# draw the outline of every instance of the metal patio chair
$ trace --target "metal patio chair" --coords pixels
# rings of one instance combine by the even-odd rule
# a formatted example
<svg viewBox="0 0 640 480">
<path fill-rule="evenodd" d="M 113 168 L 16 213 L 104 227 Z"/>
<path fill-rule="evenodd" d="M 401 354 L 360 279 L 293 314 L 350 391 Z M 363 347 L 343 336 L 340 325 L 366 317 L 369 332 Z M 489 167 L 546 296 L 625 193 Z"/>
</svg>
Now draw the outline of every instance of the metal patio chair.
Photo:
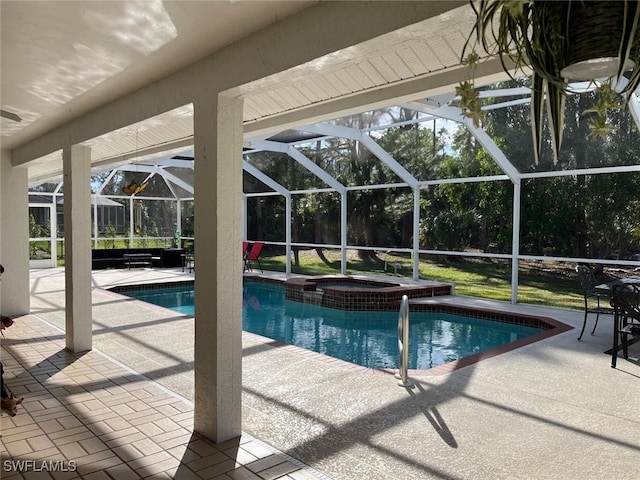
<svg viewBox="0 0 640 480">
<path fill-rule="evenodd" d="M 615 315 L 615 309 L 611 307 L 601 305 L 601 298 L 605 299 L 606 302 L 609 303 L 609 296 L 603 293 L 598 292 L 595 288 L 597 284 L 593 270 L 586 266 L 579 264 L 576 268 L 582 291 L 584 300 L 584 318 L 582 328 L 578 340 L 581 340 L 586 326 L 588 315 L 591 313 L 596 315 L 595 323 L 591 335 L 595 332 L 600 314 L 611 315 Z"/>
<path fill-rule="evenodd" d="M 630 338 L 636 337 L 640 337 L 640 283 L 629 284 L 627 283 L 622 283 L 613 287 L 613 304 L 615 309 L 613 343 L 611 368 L 615 368 L 617 363 L 619 340 L 622 345 L 623 357 L 628 360 L 628 347 Z"/>
</svg>

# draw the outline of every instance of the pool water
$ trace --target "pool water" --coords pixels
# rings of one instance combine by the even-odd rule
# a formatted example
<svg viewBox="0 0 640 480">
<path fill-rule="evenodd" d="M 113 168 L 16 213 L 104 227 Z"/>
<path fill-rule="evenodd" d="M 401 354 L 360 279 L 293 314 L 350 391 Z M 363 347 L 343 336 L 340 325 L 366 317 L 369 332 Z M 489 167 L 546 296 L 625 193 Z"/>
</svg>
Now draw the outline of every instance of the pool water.
<svg viewBox="0 0 640 480">
<path fill-rule="evenodd" d="M 398 368 L 399 354 L 397 336 L 398 312 L 358 312 L 337 310 L 314 305 L 285 300 L 284 287 L 249 281 L 243 288 L 243 330 L 370 368 Z M 410 312 L 409 369 L 428 369 L 542 332 L 542 329 L 473 318 L 445 313 L 423 312 Z M 194 297 L 193 287 L 176 287 L 172 288 L 127 292 L 127 295 L 189 315 L 194 313 L 193 301 Z"/>
<path fill-rule="evenodd" d="M 186 286 L 184 287 L 158 288 L 143 290 L 126 291 L 125 295 L 153 304 L 174 310 L 186 315 L 194 316 L 194 291 L 193 286 Z"/>
</svg>

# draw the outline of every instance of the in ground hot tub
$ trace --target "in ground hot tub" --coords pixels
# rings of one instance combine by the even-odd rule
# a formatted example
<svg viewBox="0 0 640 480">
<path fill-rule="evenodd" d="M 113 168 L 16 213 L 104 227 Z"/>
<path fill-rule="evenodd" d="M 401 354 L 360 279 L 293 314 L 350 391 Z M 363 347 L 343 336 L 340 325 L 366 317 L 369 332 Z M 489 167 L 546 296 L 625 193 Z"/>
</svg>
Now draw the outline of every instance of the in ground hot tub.
<svg viewBox="0 0 640 480">
<path fill-rule="evenodd" d="M 320 305 L 326 307 L 343 310 L 361 311 L 368 310 L 380 310 L 385 311 L 398 309 L 403 295 L 407 295 L 408 298 L 420 298 L 452 294 L 452 288 L 450 284 L 431 283 L 423 285 L 415 285 L 345 276 L 320 276 L 305 278 L 290 278 L 285 283 L 287 300 Z"/>
</svg>

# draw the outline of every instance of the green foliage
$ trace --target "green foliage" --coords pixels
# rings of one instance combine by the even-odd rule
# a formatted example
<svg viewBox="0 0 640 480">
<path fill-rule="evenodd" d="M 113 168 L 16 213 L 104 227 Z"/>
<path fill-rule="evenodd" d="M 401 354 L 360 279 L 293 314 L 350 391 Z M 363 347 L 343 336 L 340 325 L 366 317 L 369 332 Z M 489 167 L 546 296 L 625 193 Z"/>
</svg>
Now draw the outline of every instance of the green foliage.
<svg viewBox="0 0 640 480">
<path fill-rule="evenodd" d="M 104 229 L 104 233 L 106 237 L 109 237 L 103 242 L 105 242 L 106 248 L 116 248 L 115 246 L 115 242 L 116 232 L 115 227 L 112 225 L 107 225 Z"/>
<path fill-rule="evenodd" d="M 421 245 L 429 249 L 456 250 L 464 250 L 469 244 L 476 229 L 478 219 L 476 213 L 472 211 L 455 211 L 443 209 L 438 214 L 428 217 L 421 225 Z"/>
<path fill-rule="evenodd" d="M 592 258 L 625 258 L 640 251 L 640 243 L 634 235 L 640 225 L 640 215 L 636 214 L 640 198 L 640 172 L 623 173 L 528 179 L 522 181 L 520 252 L 524 254 L 570 256 Z M 634 164 L 640 156 L 640 137 L 632 120 L 626 111 L 610 109 L 607 114 L 618 127 L 604 138 L 589 139 L 590 110 L 599 101 L 596 94 L 567 97 L 563 147 L 559 163 L 553 167 L 548 146 L 546 161 L 536 166 L 529 143 L 531 137 L 525 136 L 529 113 L 526 105 L 493 110 L 487 117 L 486 128 L 508 159 L 521 171 L 579 169 Z M 508 188 L 508 193 L 493 193 L 494 205 L 490 208 L 492 195 L 484 195 L 481 205 L 482 214 L 498 213 L 500 204 L 509 205 L 512 189 Z M 482 188 L 492 189 L 504 182 L 487 182 Z"/>
<path fill-rule="evenodd" d="M 37 223 L 33 214 L 30 214 L 29 219 L 29 234 L 30 238 L 44 238 L 50 236 L 50 229 L 45 226 L 41 225 Z"/>
<path fill-rule="evenodd" d="M 51 258 L 51 245 L 50 241 L 43 240 L 41 241 L 29 241 L 30 251 L 30 260 L 41 259 L 47 259 Z"/>
<path fill-rule="evenodd" d="M 621 106 L 619 96 L 614 90 L 610 81 L 599 85 L 596 90 L 597 95 L 595 104 L 590 108 L 586 109 L 583 114 L 593 113 L 596 114 L 589 119 L 588 124 L 590 129 L 589 136 L 593 141 L 601 138 L 606 138 L 614 129 L 613 125 L 610 121 L 609 111 L 614 110 L 620 110 Z"/>
<path fill-rule="evenodd" d="M 455 87 L 455 94 L 460 97 L 460 101 L 458 103 L 462 109 L 463 116 L 470 118 L 473 122 L 474 126 L 479 127 L 481 123 L 485 118 L 484 112 L 482 110 L 482 104 L 479 97 L 479 93 L 475 86 L 471 81 L 467 80 Z"/>
<path fill-rule="evenodd" d="M 29 241 L 30 259 L 43 258 L 50 258 L 50 245 L 48 241 Z M 30 214 L 29 219 L 29 234 L 30 238 L 44 238 L 50 236 L 50 229 L 37 223 L 33 214 Z"/>
<path fill-rule="evenodd" d="M 627 258 L 631 254 L 640 252 L 639 231 L 640 173 L 632 173 L 528 179 L 522 180 L 520 222 L 520 252 L 524 254 L 570 256 L 593 258 Z M 512 250 L 514 185 L 508 180 L 461 183 L 451 182 L 421 187 L 419 236 L 421 249 L 469 250 L 509 254 Z M 487 114 L 485 128 L 509 160 L 521 172 L 583 168 L 630 164 L 640 157 L 640 136 L 625 111 L 611 110 L 607 113 L 619 127 L 604 139 L 588 140 L 590 113 L 583 113 L 596 103 L 596 95 L 568 97 L 566 108 L 567 116 L 561 162 L 553 166 L 550 140 L 545 143 L 544 160 L 536 165 L 531 148 L 528 107 L 520 105 L 492 110 Z M 417 179 L 449 179 L 504 175 L 497 163 L 465 128 L 455 131 L 451 148 L 443 149 L 446 132 L 426 121 L 418 124 L 389 128 L 376 134 L 375 141 Z M 353 189 L 347 193 L 347 243 L 351 245 L 410 248 L 413 240 L 413 191 L 407 187 Z M 378 182 L 399 183 L 398 176 L 354 140 L 335 139 L 307 149 L 307 156 L 332 172 L 345 185 L 372 185 Z M 331 192 L 292 195 L 292 240 L 296 243 L 340 244 L 340 194 Z M 286 202 L 282 196 L 248 198 L 248 235 L 250 239 L 285 241 Z M 270 155 L 265 158 L 270 168 L 265 173 L 279 180 L 292 177 L 289 163 Z M 310 177 L 296 174 L 298 189 L 313 188 L 317 185 Z M 367 253 L 361 253 L 363 261 L 377 261 Z M 352 119 L 354 125 L 366 124 L 367 119 Z M 409 115 L 399 111 L 398 118 Z"/>
<path fill-rule="evenodd" d="M 395 188 L 385 189 L 350 190 L 347 201 L 348 242 L 358 245 L 371 245 L 410 246 L 412 238 L 413 194 L 410 188 Z M 354 140 L 338 138 L 310 144 L 300 151 L 344 185 L 354 186 L 401 182 L 397 175 L 367 149 Z M 337 193 L 295 194 L 292 198 L 292 219 L 291 228 L 293 241 L 301 243 L 329 243 L 336 244 L 340 242 L 340 227 L 341 199 Z M 443 148 L 442 134 L 420 124 L 386 129 L 372 138 L 413 175 L 423 179 L 433 174 L 437 161 L 435 153 Z M 285 241 L 285 201 L 280 197 L 266 196 L 261 198 L 250 197 L 247 202 L 248 236 L 253 239 Z M 273 153 L 264 152 L 250 157 L 251 161 L 272 178 L 286 187 L 301 190 L 326 186 L 308 172 L 303 174 L 293 160 Z M 415 112 L 403 109 L 352 116 L 343 121 L 344 125 L 354 127 L 365 127 L 375 124 L 383 114 L 391 116 L 394 120 L 403 121 L 415 117 Z M 257 181 L 245 177 L 245 191 L 260 190 Z"/>
<path fill-rule="evenodd" d="M 149 245 L 148 233 L 147 232 L 146 227 L 143 227 L 142 231 L 140 233 L 140 237 L 137 242 L 140 247 L 143 248 L 147 248 Z"/>
</svg>

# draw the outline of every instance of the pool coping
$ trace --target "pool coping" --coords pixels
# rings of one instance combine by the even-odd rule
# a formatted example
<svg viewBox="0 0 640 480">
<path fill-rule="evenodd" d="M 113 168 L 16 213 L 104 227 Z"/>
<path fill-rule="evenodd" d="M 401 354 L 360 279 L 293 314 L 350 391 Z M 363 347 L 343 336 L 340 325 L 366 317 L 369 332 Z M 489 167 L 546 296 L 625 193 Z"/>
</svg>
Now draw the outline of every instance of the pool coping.
<svg viewBox="0 0 640 480">
<path fill-rule="evenodd" d="M 461 307 L 438 301 L 438 297 L 427 297 L 428 303 L 419 298 L 409 300 L 409 312 L 430 312 L 449 313 L 487 320 L 545 329 L 544 331 L 527 337 L 427 369 L 409 369 L 409 374 L 415 376 L 437 376 L 447 374 L 479 362 L 555 336 L 574 329 L 575 328 L 551 317 L 503 311 L 487 308 L 468 306 Z M 243 334 L 250 338 L 260 339 L 260 343 L 275 348 L 279 348 L 335 366 L 341 366 L 353 372 L 390 374 L 394 375 L 398 370 L 366 367 L 297 346 L 274 340 L 264 336 L 243 330 Z M 114 286 L 103 290 L 108 292 L 125 296 L 123 292 L 147 289 L 159 289 L 194 285 L 194 280 Z M 285 286 L 286 282 L 280 279 L 251 275 L 244 278 L 251 282 Z M 179 314 L 179 312 L 160 306 L 144 302 L 146 304 L 173 314 Z M 181 314 L 185 317 L 194 318 L 190 315 Z M 141 301 L 129 296 L 134 301 Z"/>
</svg>

